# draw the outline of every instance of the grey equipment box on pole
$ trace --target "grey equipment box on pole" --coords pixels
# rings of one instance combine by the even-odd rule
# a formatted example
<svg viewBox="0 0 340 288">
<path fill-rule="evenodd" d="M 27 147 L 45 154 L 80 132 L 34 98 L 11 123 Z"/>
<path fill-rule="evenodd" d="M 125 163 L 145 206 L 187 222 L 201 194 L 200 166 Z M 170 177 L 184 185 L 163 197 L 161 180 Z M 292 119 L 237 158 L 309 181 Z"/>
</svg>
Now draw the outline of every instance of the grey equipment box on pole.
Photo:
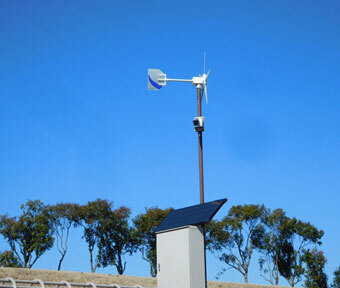
<svg viewBox="0 0 340 288">
<path fill-rule="evenodd" d="M 207 223 L 211 220 L 227 199 L 223 199 L 209 202 L 172 211 L 156 229 L 157 265 L 157 283 L 158 288 L 205 288 L 205 282 L 206 278 L 205 271 L 205 259 L 204 230 L 203 225 Z"/>
</svg>

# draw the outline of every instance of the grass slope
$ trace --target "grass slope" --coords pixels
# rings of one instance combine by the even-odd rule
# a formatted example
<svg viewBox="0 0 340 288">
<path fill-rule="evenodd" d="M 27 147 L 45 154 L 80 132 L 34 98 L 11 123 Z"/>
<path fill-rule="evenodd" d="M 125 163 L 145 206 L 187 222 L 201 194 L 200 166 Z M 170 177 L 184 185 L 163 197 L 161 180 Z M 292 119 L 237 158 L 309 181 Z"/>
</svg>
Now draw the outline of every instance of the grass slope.
<svg viewBox="0 0 340 288">
<path fill-rule="evenodd" d="M 14 279 L 20 279 L 29 280 L 40 279 L 44 281 L 64 281 L 81 283 L 92 282 L 96 284 L 113 284 L 115 283 L 122 286 L 130 286 L 139 285 L 145 287 L 157 287 L 157 283 L 156 278 L 150 277 L 121 276 L 117 275 L 105 274 L 82 272 L 60 271 L 37 269 L 11 268 L 0 268 L 0 278 L 10 277 Z M 262 285 L 246 284 L 222 282 L 208 281 L 208 288 L 263 288 L 274 287 L 272 286 Z"/>
</svg>

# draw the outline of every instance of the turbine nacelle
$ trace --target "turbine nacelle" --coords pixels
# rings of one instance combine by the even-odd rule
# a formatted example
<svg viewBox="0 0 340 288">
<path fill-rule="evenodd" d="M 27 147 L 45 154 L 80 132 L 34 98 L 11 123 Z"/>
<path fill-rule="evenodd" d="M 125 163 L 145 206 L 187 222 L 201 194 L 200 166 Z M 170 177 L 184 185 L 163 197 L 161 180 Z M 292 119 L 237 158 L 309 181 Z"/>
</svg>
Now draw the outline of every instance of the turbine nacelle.
<svg viewBox="0 0 340 288">
<path fill-rule="evenodd" d="M 204 85 L 205 82 L 206 84 L 206 78 L 205 80 L 203 76 L 196 76 L 198 77 L 193 77 L 192 80 L 192 84 L 195 86 Z"/>
<path fill-rule="evenodd" d="M 210 73 L 210 69 L 206 75 L 205 72 L 202 76 L 194 77 L 192 79 L 192 84 L 198 88 L 202 88 L 202 93 L 206 94 L 205 95 L 207 105 L 208 103 L 207 85 L 207 79 Z"/>
<path fill-rule="evenodd" d="M 151 90 L 158 90 L 167 84 L 167 82 L 190 82 L 196 87 L 201 89 L 203 96 L 203 92 L 205 94 L 206 102 L 208 105 L 207 86 L 207 79 L 210 73 L 210 69 L 207 74 L 206 72 L 205 74 L 205 52 L 204 55 L 204 64 L 203 75 L 196 76 L 191 79 L 175 79 L 167 78 L 166 74 L 160 70 L 158 69 L 148 69 L 148 89 Z"/>
</svg>

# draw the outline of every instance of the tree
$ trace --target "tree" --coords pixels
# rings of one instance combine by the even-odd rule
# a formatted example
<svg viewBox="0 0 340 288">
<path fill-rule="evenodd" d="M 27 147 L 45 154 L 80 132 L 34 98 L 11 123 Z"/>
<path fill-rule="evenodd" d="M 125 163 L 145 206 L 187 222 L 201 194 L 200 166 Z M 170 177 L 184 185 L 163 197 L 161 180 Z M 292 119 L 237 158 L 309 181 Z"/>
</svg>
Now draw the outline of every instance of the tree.
<svg viewBox="0 0 340 288">
<path fill-rule="evenodd" d="M 328 288 L 327 281 L 327 276 L 324 270 L 325 265 L 327 261 L 322 251 L 318 251 L 316 247 L 312 250 L 308 249 L 303 251 L 303 255 L 301 257 L 302 261 L 306 264 L 305 273 L 305 287 L 310 288 Z"/>
<path fill-rule="evenodd" d="M 136 251 L 136 242 L 134 236 L 133 230 L 129 225 L 130 209 L 125 207 L 121 207 L 117 209 L 112 211 L 111 211 L 109 216 L 99 227 L 100 238 L 99 243 L 99 250 L 102 252 L 99 256 L 101 266 L 105 267 L 109 265 L 114 265 L 116 268 L 118 273 L 121 275 L 123 274 L 126 268 L 126 262 L 123 255 L 128 254 L 132 255 L 132 253 Z"/>
<path fill-rule="evenodd" d="M 207 244 L 210 251 L 217 254 L 218 259 L 227 264 L 228 269 L 235 269 L 243 275 L 245 283 L 248 283 L 248 271 L 253 252 L 258 242 L 262 241 L 264 230 L 263 226 L 261 224 L 261 219 L 265 210 L 264 205 L 239 205 L 231 207 L 226 217 L 219 221 L 211 222 L 207 227 Z M 227 269 L 223 269 L 219 274 L 224 273 Z"/>
<path fill-rule="evenodd" d="M 289 230 L 286 222 L 290 220 L 282 209 L 277 209 L 273 211 L 266 209 L 264 215 L 263 213 L 262 222 L 265 228 L 265 232 L 261 240 L 256 242 L 256 248 L 259 250 L 260 254 L 259 260 L 261 276 L 267 281 L 273 285 L 278 285 L 279 281 L 279 270 L 278 266 L 280 253 L 281 249 L 285 249 L 284 245 L 287 245 L 287 240 L 293 232 Z"/>
<path fill-rule="evenodd" d="M 81 206 L 79 213 L 80 213 L 80 224 L 84 229 L 83 233 L 83 237 L 87 243 L 90 256 L 90 261 L 91 271 L 93 274 L 100 265 L 101 260 L 100 256 L 102 253 L 102 245 L 100 245 L 100 226 L 108 220 L 109 220 L 111 209 L 112 203 L 106 200 L 98 199 L 96 201 L 88 202 L 88 204 Z M 96 256 L 94 256 L 95 248 L 98 248 L 98 252 Z"/>
<path fill-rule="evenodd" d="M 21 217 L 16 217 L 10 218 L 6 215 L 2 215 L 0 221 L 0 232 L 7 241 L 12 251 L 24 268 L 31 268 L 36 262 L 41 255 L 52 247 L 54 242 L 52 225 L 48 214 L 48 210 L 41 201 L 37 200 L 34 201 L 30 200 L 26 204 L 21 205 L 22 213 Z"/>
<path fill-rule="evenodd" d="M 334 277 L 333 282 L 331 286 L 332 287 L 336 288 L 340 288 L 340 265 L 334 272 Z"/>
<path fill-rule="evenodd" d="M 156 207 L 151 207 L 153 208 L 146 209 L 145 213 L 137 215 L 133 220 L 135 227 L 136 238 L 138 242 L 138 249 L 141 251 L 143 260 L 147 261 L 150 265 L 150 273 L 152 277 L 155 277 L 157 273 L 156 252 L 156 239 L 155 230 L 157 227 L 174 208 L 161 209 Z"/>
<path fill-rule="evenodd" d="M 58 265 L 58 272 L 61 268 L 61 266 L 68 249 L 68 243 L 69 233 L 72 226 L 76 227 L 80 221 L 80 207 L 78 204 L 66 203 L 59 203 L 54 206 L 50 206 L 50 214 L 57 244 L 57 251 L 61 254 Z"/>
<path fill-rule="evenodd" d="M 22 268 L 22 265 L 18 259 L 14 254 L 13 251 L 7 251 L 0 253 L 0 267 L 9 267 L 18 268 Z"/>
<path fill-rule="evenodd" d="M 278 261 L 278 266 L 281 277 L 282 276 L 286 279 L 290 286 L 293 287 L 300 281 L 305 271 L 303 263 L 303 258 L 304 250 L 311 244 L 316 244 L 321 245 L 321 239 L 324 233 L 322 230 L 319 230 L 314 226 L 308 222 L 304 222 L 296 219 L 296 218 L 289 219 L 285 223 L 285 229 L 291 232 L 280 248 L 279 260 Z"/>
</svg>

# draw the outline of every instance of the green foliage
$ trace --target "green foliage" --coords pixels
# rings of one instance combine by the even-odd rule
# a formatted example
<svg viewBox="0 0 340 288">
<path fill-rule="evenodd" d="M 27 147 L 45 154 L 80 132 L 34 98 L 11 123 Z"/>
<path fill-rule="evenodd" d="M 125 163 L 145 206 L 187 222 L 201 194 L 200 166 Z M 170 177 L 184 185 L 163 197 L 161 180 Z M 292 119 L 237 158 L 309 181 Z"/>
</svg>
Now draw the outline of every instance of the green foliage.
<svg viewBox="0 0 340 288">
<path fill-rule="evenodd" d="M 306 264 L 305 273 L 305 287 L 310 288 L 328 288 L 327 281 L 327 276 L 324 271 L 324 268 L 327 261 L 322 251 L 318 251 L 316 247 L 312 250 L 307 249 L 303 251 L 303 255 L 301 257 L 302 261 Z"/>
<path fill-rule="evenodd" d="M 107 200 L 97 199 L 96 201 L 88 202 L 88 204 L 81 207 L 80 211 L 73 220 L 78 224 L 79 223 L 84 229 L 83 238 L 87 241 L 90 258 L 91 271 L 94 272 L 99 267 L 105 267 L 111 265 L 115 266 L 120 275 L 124 273 L 126 266 L 126 262 L 124 258 L 125 253 L 132 254 L 136 249 L 136 241 L 134 237 L 134 233 L 132 229 L 129 225 L 130 209 L 124 207 L 114 210 L 112 208 L 112 202 L 108 202 Z M 93 255 L 97 250 L 97 256 Z"/>
<path fill-rule="evenodd" d="M 260 272 L 262 277 L 273 285 L 278 285 L 279 281 L 279 263 L 280 259 L 281 251 L 287 249 L 287 240 L 291 236 L 293 232 L 289 229 L 287 223 L 289 220 L 285 213 L 282 209 L 277 209 L 273 211 L 266 209 L 264 215 L 263 213 L 262 222 L 265 228 L 265 231 L 261 240 L 255 243 L 256 247 L 260 253 L 259 261 L 260 267 Z"/>
<path fill-rule="evenodd" d="M 340 265 L 334 272 L 334 277 L 333 282 L 331 286 L 332 287 L 336 288 L 340 288 Z"/>
<path fill-rule="evenodd" d="M 54 230 L 56 240 L 57 244 L 57 251 L 61 254 L 58 265 L 58 272 L 61 268 L 61 265 L 67 252 L 68 248 L 68 243 L 69 233 L 72 226 L 76 227 L 80 222 L 80 207 L 78 204 L 68 203 L 59 203 L 55 205 L 50 207 L 49 206 L 50 216 Z"/>
<path fill-rule="evenodd" d="M 91 271 L 93 274 L 100 265 L 101 260 L 100 257 L 102 253 L 102 249 L 103 245 L 100 245 L 100 226 L 104 223 L 109 220 L 111 212 L 112 203 L 105 200 L 97 199 L 96 201 L 88 202 L 88 204 L 80 207 L 79 216 L 80 220 L 79 223 L 84 229 L 83 233 L 83 237 L 87 243 L 90 256 L 90 261 Z M 98 248 L 97 255 L 98 256 L 94 256 L 95 248 Z"/>
<path fill-rule="evenodd" d="M 238 205 L 230 208 L 227 216 L 220 221 L 211 222 L 207 227 L 207 245 L 210 251 L 218 254 L 218 258 L 223 262 L 227 264 L 228 268 L 236 269 L 238 271 L 242 274 L 246 283 L 248 283 L 248 271 L 254 248 L 261 244 L 264 233 L 264 229 L 261 224 L 261 220 L 265 210 L 264 205 Z M 220 274 L 227 270 L 223 269 Z"/>
<path fill-rule="evenodd" d="M 314 226 L 308 222 L 303 222 L 294 218 L 287 218 L 282 229 L 284 229 L 287 236 L 281 244 L 278 262 L 278 266 L 281 277 L 282 276 L 287 280 L 291 287 L 294 287 L 301 280 L 304 273 L 305 272 L 303 260 L 304 249 L 311 244 L 316 244 L 321 245 L 320 239 L 321 239 L 324 233 L 322 230 L 319 230 Z"/>
<path fill-rule="evenodd" d="M 105 267 L 109 265 L 114 265 L 121 276 L 124 272 L 126 267 L 126 262 L 123 255 L 128 254 L 132 255 L 132 253 L 136 251 L 137 247 L 136 248 L 137 243 L 134 237 L 133 229 L 129 225 L 129 219 L 131 211 L 125 207 L 121 207 L 115 210 L 110 211 L 110 215 L 106 221 L 101 223 L 99 227 L 100 238 L 99 243 L 99 250 L 101 251 L 100 258 L 100 262 L 101 266 Z"/>
<path fill-rule="evenodd" d="M 0 233 L 7 241 L 11 249 L 0 254 L 0 267 L 18 267 L 31 268 L 36 262 L 40 256 L 52 247 L 54 242 L 53 233 L 55 234 L 58 251 L 61 255 L 58 266 L 59 271 L 67 251 L 69 234 L 72 227 L 83 226 L 83 237 L 87 244 L 90 255 L 91 272 L 95 272 L 98 267 L 115 266 L 120 276 L 124 273 L 127 264 L 125 258 L 126 254 L 132 254 L 138 250 L 142 252 L 142 258 L 150 264 L 150 272 L 153 277 L 157 274 L 155 230 L 173 208 L 161 209 L 154 207 L 148 209 L 133 219 L 134 228 L 130 227 L 129 220 L 131 212 L 129 208 L 123 207 L 113 210 L 112 203 L 102 199 L 98 199 L 82 206 L 70 203 L 59 203 L 53 206 L 45 206 L 40 200 L 30 201 L 21 206 L 22 213 L 19 217 L 0 216 Z M 322 252 L 315 249 L 309 249 L 310 245 L 320 245 L 323 231 L 318 229 L 310 223 L 287 217 L 283 209 L 270 210 L 261 205 L 240 205 L 231 207 L 226 217 L 219 221 L 211 221 L 206 227 L 206 247 L 227 265 L 218 275 L 229 269 L 235 269 L 242 274 L 246 283 L 248 282 L 248 271 L 255 248 L 260 254 L 259 260 L 261 276 L 273 285 L 278 285 L 280 275 L 284 277 L 293 288 L 304 277 L 306 288 L 327 288 L 327 277 L 323 270 L 326 260 Z M 340 288 L 340 266 L 334 273 L 332 287 Z"/>
<path fill-rule="evenodd" d="M 7 241 L 12 251 L 18 259 L 21 265 L 25 268 L 31 268 L 36 262 L 41 255 L 52 247 L 54 242 L 52 225 L 50 219 L 48 211 L 41 201 L 37 200 L 33 201 L 30 200 L 25 204 L 21 206 L 22 214 L 20 217 L 16 217 L 10 218 L 6 215 L 2 215 L 0 221 L 0 232 Z"/>
<path fill-rule="evenodd" d="M 22 268 L 22 265 L 18 259 L 14 254 L 13 251 L 7 251 L 0 253 L 0 267 L 7 267 L 18 268 Z"/>
<path fill-rule="evenodd" d="M 150 265 L 150 273 L 152 277 L 155 277 L 157 273 L 156 252 L 156 242 L 155 229 L 174 208 L 163 209 L 165 210 L 155 207 L 151 207 L 153 208 L 146 209 L 145 213 L 136 216 L 133 220 L 135 227 L 135 235 L 138 245 L 138 247 L 142 254 L 142 258 L 147 261 Z"/>
</svg>

